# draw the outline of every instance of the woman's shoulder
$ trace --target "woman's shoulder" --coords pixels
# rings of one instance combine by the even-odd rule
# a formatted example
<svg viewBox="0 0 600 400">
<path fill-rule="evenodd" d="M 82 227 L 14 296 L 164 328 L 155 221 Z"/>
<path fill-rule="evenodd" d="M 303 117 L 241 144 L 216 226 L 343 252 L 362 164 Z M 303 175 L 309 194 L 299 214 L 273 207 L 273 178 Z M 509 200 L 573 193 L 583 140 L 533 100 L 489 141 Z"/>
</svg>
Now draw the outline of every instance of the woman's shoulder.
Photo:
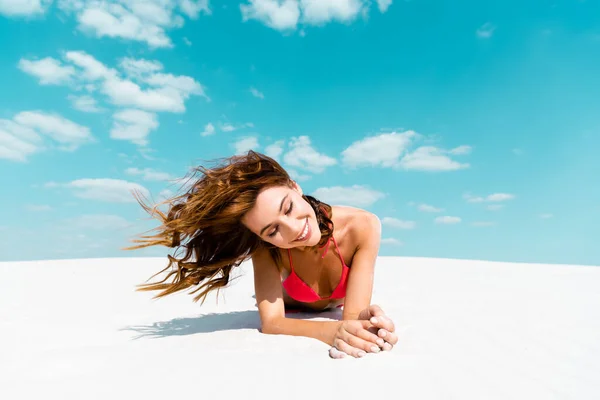
<svg viewBox="0 0 600 400">
<path fill-rule="evenodd" d="M 377 215 L 369 211 L 358 208 L 347 206 L 332 206 L 333 210 L 334 224 L 340 227 L 344 232 L 344 236 L 348 235 L 351 240 L 357 244 L 359 244 L 373 235 L 380 235 L 381 231 L 381 222 Z"/>
</svg>

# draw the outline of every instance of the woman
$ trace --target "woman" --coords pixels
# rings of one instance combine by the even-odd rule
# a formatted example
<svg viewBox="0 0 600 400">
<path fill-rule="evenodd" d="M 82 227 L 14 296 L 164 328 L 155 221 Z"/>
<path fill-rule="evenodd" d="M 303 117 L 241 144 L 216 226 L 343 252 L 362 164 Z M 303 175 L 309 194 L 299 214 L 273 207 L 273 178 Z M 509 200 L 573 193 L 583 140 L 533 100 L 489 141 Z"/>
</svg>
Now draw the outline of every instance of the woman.
<svg viewBox="0 0 600 400">
<path fill-rule="evenodd" d="M 158 210 L 159 204 L 151 209 L 138 200 L 144 209 L 162 221 L 157 234 L 134 240 L 138 244 L 127 249 L 135 249 L 155 245 L 181 248 L 185 253 L 179 258 L 169 255 L 169 264 L 162 272 L 177 265 L 161 282 L 141 285 L 138 290 L 161 290 L 157 298 L 198 285 L 191 293 L 201 292 L 193 299 L 204 301 L 209 291 L 227 286 L 233 268 L 252 258 L 256 299 L 263 333 L 312 337 L 330 345 L 330 357 L 341 358 L 347 355 L 362 357 L 367 353 L 390 349 L 398 342 L 393 323 L 377 305 L 370 305 L 372 290 L 374 266 L 380 242 L 380 224 L 377 217 L 365 211 L 349 207 L 331 206 L 303 193 L 301 189 L 274 159 L 250 150 L 247 155 L 230 157 L 222 164 L 211 169 L 200 167 L 191 172 L 204 174 L 194 181 L 187 192 L 162 203 L 170 204 L 167 215 Z M 342 321 L 315 321 L 286 318 L 285 309 L 299 308 L 317 311 L 343 306 Z M 165 283 L 172 276 L 172 282 Z"/>
</svg>

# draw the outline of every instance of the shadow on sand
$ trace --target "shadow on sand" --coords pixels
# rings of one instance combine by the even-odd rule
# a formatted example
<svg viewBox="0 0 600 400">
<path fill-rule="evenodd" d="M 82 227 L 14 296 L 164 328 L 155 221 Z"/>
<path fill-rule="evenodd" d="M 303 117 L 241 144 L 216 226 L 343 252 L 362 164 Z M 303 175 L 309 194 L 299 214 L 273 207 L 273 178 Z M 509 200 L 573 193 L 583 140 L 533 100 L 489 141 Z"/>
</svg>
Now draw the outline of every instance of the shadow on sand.
<svg viewBox="0 0 600 400">
<path fill-rule="evenodd" d="M 245 311 L 236 311 L 224 313 L 214 313 L 199 315 L 198 317 L 176 318 L 166 321 L 156 322 L 150 325 L 130 326 L 122 329 L 122 331 L 132 331 L 138 333 L 134 340 L 146 337 L 155 338 L 206 333 L 229 330 L 246 329 L 251 329 L 260 330 L 260 318 L 257 310 L 247 310 Z M 303 319 L 309 319 L 322 318 L 336 320 L 341 320 L 341 311 L 337 310 L 327 310 L 319 312 L 303 311 L 286 312 L 286 318 Z"/>
</svg>

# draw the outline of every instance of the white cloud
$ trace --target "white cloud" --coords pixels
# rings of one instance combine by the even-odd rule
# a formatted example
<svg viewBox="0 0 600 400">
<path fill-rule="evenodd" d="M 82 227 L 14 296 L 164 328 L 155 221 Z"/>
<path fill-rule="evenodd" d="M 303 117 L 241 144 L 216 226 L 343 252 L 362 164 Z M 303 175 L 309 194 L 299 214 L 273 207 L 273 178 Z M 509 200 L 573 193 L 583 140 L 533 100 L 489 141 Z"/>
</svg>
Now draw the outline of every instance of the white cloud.
<svg viewBox="0 0 600 400">
<path fill-rule="evenodd" d="M 512 194 L 504 193 L 494 193 L 489 195 L 485 197 L 478 196 L 474 196 L 469 193 L 464 193 L 463 197 L 467 202 L 472 203 L 495 202 L 501 202 L 514 199 L 516 196 Z"/>
<path fill-rule="evenodd" d="M 69 51 L 64 54 L 65 59 L 81 69 L 80 73 L 85 80 L 93 81 L 101 79 L 114 79 L 118 74 L 116 70 L 107 67 L 101 62 L 97 60 L 92 56 L 82 51 Z"/>
<path fill-rule="evenodd" d="M 416 222 L 412 221 L 405 221 L 398 219 L 390 217 L 384 217 L 381 221 L 383 225 L 385 225 L 389 226 L 393 228 L 404 229 L 408 230 L 413 229 L 416 227 Z"/>
<path fill-rule="evenodd" d="M 468 168 L 471 166 L 467 163 L 460 163 L 451 159 L 446 155 L 444 150 L 431 146 L 423 146 L 418 148 L 414 151 L 404 156 L 400 161 L 399 166 L 406 170 L 435 171 L 450 171 Z"/>
<path fill-rule="evenodd" d="M 365 166 L 371 166 L 392 167 L 397 165 L 401 156 L 405 153 L 412 141 L 417 135 L 413 130 L 400 133 L 397 132 L 385 133 L 375 136 L 367 137 L 361 140 L 354 142 L 342 152 L 342 163 L 346 165 L 354 167 Z"/>
<path fill-rule="evenodd" d="M 113 115 L 114 122 L 110 133 L 110 137 L 117 140 L 126 140 L 143 147 L 149 143 L 147 138 L 151 130 L 156 130 L 159 125 L 156 114 L 134 109 L 127 109 L 118 112 Z"/>
<path fill-rule="evenodd" d="M 0 0 L 0 13 L 9 17 L 26 17 L 44 14 L 49 6 L 52 2 L 52 0 Z"/>
<path fill-rule="evenodd" d="M 269 27 L 281 31 L 292 30 L 296 29 L 300 15 L 299 5 L 297 0 L 249 0 L 249 4 L 241 4 L 240 8 L 244 22 L 252 19 L 259 20 Z"/>
<path fill-rule="evenodd" d="M 428 212 L 435 213 L 443 211 L 443 209 L 439 208 L 426 204 L 421 204 L 418 206 L 418 210 L 424 212 Z"/>
<path fill-rule="evenodd" d="M 252 127 L 255 126 L 251 123 L 238 124 L 226 123 L 221 123 L 219 126 L 219 130 L 226 133 L 231 132 L 248 127 Z"/>
<path fill-rule="evenodd" d="M 71 82 L 76 72 L 75 67 L 68 65 L 64 65 L 58 60 L 48 57 L 46 57 L 39 60 L 33 60 L 21 59 L 18 64 L 18 68 L 31 75 L 38 77 L 40 85 L 62 85 Z"/>
<path fill-rule="evenodd" d="M 52 207 L 48 205 L 42 205 L 28 204 L 23 207 L 28 211 L 33 212 L 44 212 L 51 211 L 52 209 Z"/>
<path fill-rule="evenodd" d="M 164 189 L 160 191 L 158 197 L 158 202 L 165 201 L 173 197 L 175 193 L 169 189 Z"/>
<path fill-rule="evenodd" d="M 185 111 L 185 101 L 192 95 L 204 95 L 202 88 L 193 78 L 186 77 L 189 83 L 179 82 L 171 75 L 155 74 L 145 82 L 154 88 L 143 89 L 136 83 L 130 80 L 124 80 L 119 78 L 106 80 L 103 86 L 103 92 L 108 95 L 111 101 L 114 105 L 133 107 L 159 112 L 159 111 L 178 112 L 180 113 Z"/>
<path fill-rule="evenodd" d="M 168 173 L 160 171 L 155 170 L 151 168 L 147 168 L 141 169 L 134 167 L 130 167 L 125 170 L 125 174 L 136 176 L 142 176 L 142 179 L 146 181 L 166 181 L 174 178 Z"/>
<path fill-rule="evenodd" d="M 61 0 L 57 3 L 61 9 L 68 14 L 75 14 L 79 30 L 100 38 L 104 37 L 117 38 L 147 43 L 150 48 L 159 48 L 172 47 L 173 43 L 167 35 L 166 30 L 180 28 L 184 25 L 184 16 L 195 20 L 202 13 L 210 16 L 211 12 L 207 0 L 116 0 L 110 1 L 88 0 Z"/>
<path fill-rule="evenodd" d="M 137 59 L 126 57 L 121 59 L 119 65 L 126 75 L 137 78 L 142 78 L 146 75 L 156 73 L 160 71 L 164 68 L 162 63 L 155 60 Z"/>
<path fill-rule="evenodd" d="M 553 214 L 549 213 L 545 213 L 540 215 L 540 218 L 544 219 L 548 219 L 553 217 Z"/>
<path fill-rule="evenodd" d="M 286 169 L 286 170 L 292 179 L 298 182 L 310 180 L 311 176 L 306 174 L 302 174 L 296 170 L 294 169 L 288 169 L 290 168 Z"/>
<path fill-rule="evenodd" d="M 518 148 L 513 148 L 515 149 L 512 149 L 513 154 L 517 155 L 519 156 L 524 154 L 524 151 L 522 149 Z"/>
<path fill-rule="evenodd" d="M 39 133 L 29 127 L 23 126 L 13 121 L 0 119 L 0 159 L 6 159 L 12 161 L 23 162 L 27 160 L 27 157 L 43 149 L 43 139 Z"/>
<path fill-rule="evenodd" d="M 435 218 L 434 222 L 438 224 L 456 224 L 461 222 L 461 218 L 460 217 L 450 216 L 443 216 Z"/>
<path fill-rule="evenodd" d="M 380 11 L 380 12 L 385 13 L 388 9 L 391 4 L 392 4 L 392 0 L 377 0 L 378 7 Z"/>
<path fill-rule="evenodd" d="M 32 60 L 22 59 L 19 64 L 23 71 L 37 77 L 42 82 L 57 84 L 67 84 L 77 91 L 82 90 L 94 90 L 98 84 L 100 92 L 104 94 L 109 102 L 115 105 L 142 109 L 157 112 L 171 112 L 180 113 L 185 111 L 185 101 L 192 96 L 201 96 L 209 100 L 204 91 L 204 87 L 193 78 L 188 76 L 177 76 L 161 72 L 163 68 L 162 63 L 153 60 L 124 58 L 119 64 L 124 73 L 120 74 L 116 69 L 109 68 L 92 56 L 82 51 L 69 51 L 64 54 L 64 58 L 70 65 L 63 66 L 59 61 L 48 57 L 41 60 Z M 55 66 L 59 66 L 60 70 L 56 70 Z"/>
<path fill-rule="evenodd" d="M 283 140 L 279 140 L 269 145 L 265 148 L 265 154 L 270 157 L 278 161 L 280 156 L 283 152 L 283 147 L 285 142 Z"/>
<path fill-rule="evenodd" d="M 332 204 L 343 204 L 358 207 L 367 207 L 386 196 L 384 193 L 377 191 L 361 185 L 354 185 L 350 187 L 335 186 L 333 187 L 322 187 L 315 190 L 313 195 L 320 200 Z"/>
<path fill-rule="evenodd" d="M 264 99 L 264 94 L 255 88 L 253 87 L 251 87 L 250 90 L 251 94 L 255 97 L 262 99 Z"/>
<path fill-rule="evenodd" d="M 463 198 L 468 201 L 466 202 L 473 203 L 480 203 L 485 201 L 485 199 L 483 197 L 479 196 L 472 196 L 471 194 L 467 193 L 463 195 Z"/>
<path fill-rule="evenodd" d="M 211 15 L 212 13 L 209 6 L 209 0 L 179 0 L 179 5 L 183 13 L 187 15 L 190 19 L 197 19 L 200 13 L 203 12 L 208 15 Z"/>
<path fill-rule="evenodd" d="M 302 9 L 302 22 L 311 25 L 322 25 L 328 22 L 334 21 L 349 22 L 355 19 L 362 11 L 366 11 L 369 5 L 366 1 L 362 0 L 300 0 L 300 5 Z"/>
<path fill-rule="evenodd" d="M 257 150 L 259 146 L 258 140 L 255 136 L 251 136 L 249 137 L 245 137 L 240 139 L 234 143 L 234 146 L 236 154 L 239 154 L 246 153 L 250 150 Z"/>
<path fill-rule="evenodd" d="M 493 34 L 496 28 L 494 25 L 489 22 L 487 22 L 477 29 L 476 33 L 478 37 L 488 39 L 486 38 L 490 38 Z"/>
<path fill-rule="evenodd" d="M 26 161 L 28 156 L 34 153 L 54 147 L 63 151 L 73 151 L 85 144 L 96 141 L 88 128 L 54 113 L 47 113 L 40 111 L 24 111 L 14 116 L 12 120 L 0 119 L 0 157 L 14 161 Z"/>
<path fill-rule="evenodd" d="M 209 136 L 214 134 L 215 132 L 215 128 L 213 124 L 212 123 L 208 123 L 205 127 L 203 132 L 201 132 L 201 136 Z"/>
<path fill-rule="evenodd" d="M 80 179 L 64 184 L 59 184 L 54 182 L 50 182 L 44 187 L 65 187 L 71 189 L 76 197 L 84 199 L 88 199 L 106 202 L 119 203 L 134 203 L 136 201 L 131 191 L 139 192 L 144 197 L 149 197 L 149 191 L 143 186 L 136 183 L 123 180 L 107 178 L 99 178 L 97 179 L 87 178 L 85 179 Z"/>
<path fill-rule="evenodd" d="M 353 167 L 367 166 L 410 170 L 433 171 L 448 171 L 469 168 L 470 164 L 460 163 L 451 159 L 448 155 L 462 155 L 470 153 L 471 147 L 466 145 L 460 146 L 448 151 L 434 146 L 422 146 L 411 152 L 408 149 L 422 136 L 413 131 L 383 133 L 376 136 L 371 136 L 354 142 L 342 152 L 342 161 L 346 166 Z"/>
<path fill-rule="evenodd" d="M 487 201 L 494 202 L 499 202 L 514 199 L 515 196 L 511 194 L 503 193 L 497 193 L 489 195 L 488 194 Z"/>
<path fill-rule="evenodd" d="M 495 226 L 496 223 L 492 221 L 476 221 L 472 223 L 472 226 L 477 227 L 486 227 Z"/>
<path fill-rule="evenodd" d="M 402 246 L 403 244 L 403 242 L 402 242 L 397 239 L 393 238 L 382 238 L 381 241 L 382 244 L 387 244 L 391 245 Z"/>
<path fill-rule="evenodd" d="M 221 131 L 226 132 L 231 132 L 236 130 L 236 127 L 231 124 L 227 123 L 224 123 L 220 128 Z"/>
<path fill-rule="evenodd" d="M 73 95 L 69 95 L 68 98 L 71 102 L 74 108 L 78 110 L 83 112 L 94 113 L 99 113 L 105 111 L 99 107 L 95 99 L 88 95 L 83 95 L 79 96 Z"/>
<path fill-rule="evenodd" d="M 289 150 L 284 157 L 285 164 L 315 173 L 321 173 L 328 167 L 335 165 L 337 163 L 336 159 L 319 152 L 312 147 L 310 138 L 307 136 L 291 137 L 288 146 Z"/>
<path fill-rule="evenodd" d="M 278 31 L 287 32 L 296 30 L 299 24 L 321 26 L 334 21 L 348 24 L 361 16 L 366 17 L 372 2 L 368 0 L 249 0 L 244 4 L 239 5 L 243 21 L 257 20 L 269 27 Z M 393 0 L 377 0 L 377 5 L 381 13 L 386 12 Z M 300 29 L 301 35 L 305 29 Z"/>
<path fill-rule="evenodd" d="M 504 206 L 503 204 L 490 204 L 492 205 L 488 205 L 486 208 L 491 211 L 497 211 L 505 207 Z"/>
<path fill-rule="evenodd" d="M 133 224 L 122 217 L 116 215 L 106 214 L 92 214 L 88 215 L 83 215 L 72 218 L 66 221 L 71 227 L 83 230 L 121 230 L 133 226 Z"/>
<path fill-rule="evenodd" d="M 472 149 L 472 147 L 467 145 L 462 145 L 448 151 L 449 154 L 456 155 L 463 155 L 470 154 Z"/>
</svg>

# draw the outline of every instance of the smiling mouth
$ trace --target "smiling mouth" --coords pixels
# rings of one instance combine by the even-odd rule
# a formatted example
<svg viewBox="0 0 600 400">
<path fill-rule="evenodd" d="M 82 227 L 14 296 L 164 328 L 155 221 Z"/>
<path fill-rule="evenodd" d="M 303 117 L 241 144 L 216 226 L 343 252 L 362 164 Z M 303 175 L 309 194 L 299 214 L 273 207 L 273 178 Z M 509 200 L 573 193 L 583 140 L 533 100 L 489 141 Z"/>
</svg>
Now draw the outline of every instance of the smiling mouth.
<svg viewBox="0 0 600 400">
<path fill-rule="evenodd" d="M 310 236 L 311 230 L 310 225 L 308 222 L 308 218 L 306 218 L 306 221 L 303 229 L 299 236 L 292 242 L 301 242 L 307 240 Z"/>
</svg>

